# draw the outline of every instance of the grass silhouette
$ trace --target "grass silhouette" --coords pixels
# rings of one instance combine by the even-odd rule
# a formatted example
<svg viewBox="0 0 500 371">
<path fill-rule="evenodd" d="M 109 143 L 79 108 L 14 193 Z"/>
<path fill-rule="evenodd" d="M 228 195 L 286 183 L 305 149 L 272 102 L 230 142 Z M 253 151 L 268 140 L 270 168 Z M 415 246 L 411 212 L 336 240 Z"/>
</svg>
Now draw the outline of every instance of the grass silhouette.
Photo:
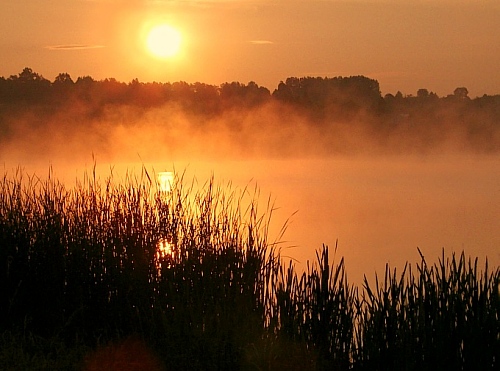
<svg viewBox="0 0 500 371">
<path fill-rule="evenodd" d="M 143 169 L 140 175 L 127 174 L 123 182 L 115 182 L 111 176 L 101 182 L 93 172 L 69 190 L 51 175 L 45 180 L 17 171 L 11 175 L 6 173 L 0 183 L 0 279 L 2 288 L 0 325 L 2 349 L 0 367 L 14 370 L 17 364 L 26 369 L 133 369 L 135 360 L 154 369 L 252 370 L 257 369 L 354 369 L 358 370 L 493 369 L 498 368 L 500 345 L 500 268 L 479 270 L 477 261 L 461 256 L 442 257 L 435 265 L 429 266 L 423 257 L 415 272 L 409 265 L 399 275 L 387 266 L 383 282 L 377 278 L 374 287 L 367 280 L 361 288 L 349 285 L 343 259 L 330 259 L 328 246 L 317 251 L 317 261 L 301 273 L 281 260 L 278 243 L 268 241 L 268 228 L 273 206 L 269 200 L 263 213 L 258 207 L 258 191 L 217 185 L 213 178 L 197 189 L 194 181 L 187 187 L 183 175 L 176 174 L 171 191 L 162 191 L 152 174 Z M 158 253 L 164 243 L 169 245 L 169 253 Z M 127 365 L 122 363 L 135 354 Z"/>
</svg>

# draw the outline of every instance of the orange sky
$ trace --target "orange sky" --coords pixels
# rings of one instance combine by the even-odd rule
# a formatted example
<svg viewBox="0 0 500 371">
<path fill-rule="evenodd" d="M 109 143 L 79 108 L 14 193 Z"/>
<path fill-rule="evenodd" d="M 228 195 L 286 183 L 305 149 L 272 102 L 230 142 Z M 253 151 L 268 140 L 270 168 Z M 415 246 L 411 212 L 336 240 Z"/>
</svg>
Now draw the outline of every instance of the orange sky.
<svg viewBox="0 0 500 371">
<path fill-rule="evenodd" d="M 103 0 L 5 0 L 0 3 L 0 76 L 7 77 L 29 67 L 51 81 L 59 72 L 68 72 L 74 79 L 88 74 L 96 79 L 111 77 L 127 82 L 137 77 L 141 81 L 198 81 L 213 84 L 234 81 L 245 82 L 254 81 L 273 90 L 280 81 L 292 76 L 337 76 L 364 75 L 379 80 L 383 93 L 415 94 L 419 88 L 426 88 L 441 96 L 449 94 L 458 86 L 467 86 L 471 96 L 500 93 L 500 2 L 496 0 L 392 0 L 342 1 L 286 0 L 266 1 L 235 0 L 189 1 Z M 175 59 L 164 61 L 155 60 L 144 51 L 141 33 L 148 22 L 167 21 L 182 32 L 184 41 L 180 55 Z"/>
</svg>

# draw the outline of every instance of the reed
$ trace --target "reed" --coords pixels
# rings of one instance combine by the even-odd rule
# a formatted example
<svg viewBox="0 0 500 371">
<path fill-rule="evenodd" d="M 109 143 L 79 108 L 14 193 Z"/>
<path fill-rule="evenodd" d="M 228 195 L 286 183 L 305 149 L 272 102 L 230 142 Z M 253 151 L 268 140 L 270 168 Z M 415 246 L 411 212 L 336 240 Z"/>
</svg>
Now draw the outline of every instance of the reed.
<svg viewBox="0 0 500 371">
<path fill-rule="evenodd" d="M 56 335 L 72 341 L 79 338 L 88 343 L 138 333 L 154 339 L 179 336 L 172 346 L 190 349 L 189 360 L 197 349 L 204 349 L 198 358 L 209 365 L 238 360 L 240 336 L 263 329 L 266 302 L 264 292 L 266 286 L 265 264 L 273 264 L 271 250 L 262 230 L 266 228 L 265 215 L 260 215 L 248 188 L 240 192 L 215 186 L 213 179 L 198 191 L 182 188 L 180 178 L 171 192 L 162 192 L 144 169 L 140 177 L 128 174 L 124 184 L 114 184 L 111 177 L 100 183 L 94 176 L 88 176 L 74 188 L 69 190 L 51 177 L 45 181 L 17 172 L 14 177 L 4 176 L 2 181 L 0 213 L 2 260 L 7 265 L 1 277 L 6 292 L 2 306 L 3 329 L 18 329 L 48 337 Z M 168 244 L 171 254 L 159 254 L 160 243 Z"/>
<path fill-rule="evenodd" d="M 200 186 L 194 181 L 187 186 L 183 174 L 176 174 L 172 189 L 166 193 L 155 181 L 155 174 L 143 169 L 139 175 L 127 174 L 122 182 L 115 182 L 112 175 L 102 181 L 92 172 L 71 188 L 64 186 L 49 172 L 47 179 L 30 176 L 19 170 L 2 178 L 0 184 L 0 282 L 1 286 L 0 329 L 5 343 L 17 344 L 27 352 L 4 351 L 0 357 L 0 365 L 18 358 L 46 355 L 48 368 L 55 368 L 54 349 L 74 349 L 74 365 L 82 365 L 82 350 L 99 349 L 108 343 L 133 338 L 135 344 L 146 344 L 167 369 L 298 369 L 302 370 L 351 369 L 498 369 L 500 346 L 500 268 L 479 270 L 477 260 L 466 259 L 465 254 L 442 257 L 432 267 L 423 259 L 414 272 L 409 264 L 398 274 L 387 266 L 383 282 L 377 277 L 373 286 L 366 279 L 362 288 L 349 285 L 343 259 L 330 259 L 327 245 L 316 253 L 316 262 L 308 264 L 305 272 L 297 272 L 293 263 L 285 264 L 279 254 L 279 244 L 267 238 L 273 206 L 269 198 L 263 212 L 258 207 L 259 189 L 236 189 L 229 185 L 218 185 L 212 178 Z M 63 357 L 64 366 L 71 361 Z"/>
<path fill-rule="evenodd" d="M 354 359 L 356 364 L 362 369 L 402 369 L 419 370 L 423 369 L 492 370 L 498 367 L 500 352 L 500 306 L 499 295 L 500 273 L 498 267 L 490 273 L 486 261 L 484 272 L 478 271 L 478 260 L 467 260 L 464 253 L 459 256 L 452 254 L 451 258 L 445 258 L 444 251 L 441 259 L 434 266 L 428 266 L 422 254 L 421 264 L 417 265 L 417 275 L 413 274 L 411 268 L 407 266 L 399 276 L 387 266 L 383 283 L 379 285 L 378 278 L 373 290 L 365 278 L 364 290 L 356 305 L 359 311 L 356 341 L 357 348 Z"/>
<path fill-rule="evenodd" d="M 281 264 L 275 292 L 276 297 L 277 317 L 276 330 L 279 335 L 295 342 L 304 343 L 311 356 L 315 358 L 316 367 L 323 369 L 345 369 L 349 367 L 354 335 L 354 289 L 348 285 L 343 258 L 333 269 L 330 265 L 328 248 L 324 245 L 321 253 L 317 252 L 317 264 L 307 265 L 307 271 L 298 276 L 291 262 L 286 271 Z"/>
</svg>

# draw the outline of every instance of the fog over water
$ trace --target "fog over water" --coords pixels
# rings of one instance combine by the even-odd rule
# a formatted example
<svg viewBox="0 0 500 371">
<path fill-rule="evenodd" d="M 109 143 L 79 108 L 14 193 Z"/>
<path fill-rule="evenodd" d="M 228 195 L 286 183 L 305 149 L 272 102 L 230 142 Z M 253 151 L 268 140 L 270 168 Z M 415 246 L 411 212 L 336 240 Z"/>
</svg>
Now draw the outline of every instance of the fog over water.
<svg viewBox="0 0 500 371">
<path fill-rule="evenodd" d="M 96 163 L 96 169 L 103 178 L 107 176 L 111 167 L 118 179 L 128 170 L 140 171 L 142 166 L 157 171 L 173 170 L 185 171 L 187 180 L 196 177 L 201 184 L 213 174 L 217 183 L 231 181 L 237 188 L 255 184 L 260 188 L 262 211 L 270 194 L 276 208 L 273 214 L 269 240 L 276 238 L 282 225 L 289 218 L 287 230 L 282 239 L 283 255 L 291 257 L 303 268 L 307 260 L 315 261 L 315 250 L 326 244 L 333 248 L 338 240 L 338 257 L 345 256 L 349 281 L 360 284 L 364 273 L 371 279 L 375 271 L 383 275 L 386 262 L 401 270 L 406 262 L 420 262 L 418 246 L 430 263 L 438 260 L 444 247 L 447 255 L 464 250 L 466 254 L 479 257 L 482 266 L 487 255 L 491 265 L 498 266 L 500 262 L 500 159 L 499 153 L 481 154 L 456 148 L 442 148 L 438 151 L 372 151 L 372 142 L 360 147 L 367 150 L 326 152 L 328 145 L 349 146 L 350 141 L 359 141 L 368 134 L 361 132 L 340 133 L 336 139 L 327 142 L 308 125 L 301 125 L 301 115 L 274 111 L 272 118 L 264 109 L 243 118 L 235 115 L 233 121 L 242 123 L 238 129 L 220 130 L 227 122 L 211 122 L 202 128 L 193 129 L 183 115 L 163 117 L 160 110 L 142 115 L 127 111 L 108 112 L 107 119 L 73 128 L 63 112 L 48 125 L 38 127 L 24 124 L 37 118 L 32 116 L 19 120 L 0 150 L 1 162 L 7 172 L 19 165 L 29 173 L 35 172 L 43 178 L 51 165 L 55 175 L 70 186 Z M 278 121 L 283 116 L 295 126 L 263 125 L 260 131 L 248 130 L 258 122 Z"/>
<path fill-rule="evenodd" d="M 418 246 L 430 262 L 436 261 L 444 247 L 447 254 L 464 250 L 466 254 L 479 257 L 482 264 L 486 255 L 495 267 L 500 263 L 498 248 L 500 241 L 500 156 L 436 155 L 432 156 L 343 156 L 321 159 L 316 158 L 269 160 L 224 161 L 216 163 L 199 162 L 190 164 L 190 169 L 203 176 L 209 176 L 207 169 L 213 169 L 214 173 L 243 187 L 251 178 L 261 187 L 261 194 L 272 193 L 277 209 L 274 214 L 270 238 L 276 235 L 285 220 L 291 216 L 283 241 L 283 254 L 295 258 L 303 265 L 307 260 L 315 260 L 314 250 L 325 244 L 334 247 L 338 238 L 338 256 L 345 256 L 349 278 L 360 284 L 364 273 L 372 277 L 375 270 L 382 274 L 387 262 L 401 270 L 406 261 L 419 262 Z"/>
</svg>

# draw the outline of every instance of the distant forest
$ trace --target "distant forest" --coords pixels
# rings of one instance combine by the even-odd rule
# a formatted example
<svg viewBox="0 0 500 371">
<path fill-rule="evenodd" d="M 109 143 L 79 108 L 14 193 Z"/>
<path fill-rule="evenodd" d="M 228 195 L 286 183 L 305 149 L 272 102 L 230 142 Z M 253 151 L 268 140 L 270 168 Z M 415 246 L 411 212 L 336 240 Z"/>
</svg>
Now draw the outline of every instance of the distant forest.
<svg viewBox="0 0 500 371">
<path fill-rule="evenodd" d="M 154 109 L 175 109 L 196 118 L 197 125 L 225 116 L 228 112 L 249 112 L 271 106 L 283 111 L 282 124 L 286 124 L 286 115 L 291 112 L 304 118 L 316 130 L 335 131 L 341 128 L 358 126 L 382 143 L 387 138 L 405 137 L 408 145 L 415 139 L 430 146 L 441 143 L 443 137 L 461 137 L 461 146 L 483 152 L 497 152 L 500 148 L 500 95 L 484 95 L 480 97 L 470 98 L 466 87 L 457 87 L 451 94 L 442 97 L 424 88 L 418 90 L 415 95 L 404 95 L 400 92 L 382 96 L 378 81 L 362 76 L 325 78 L 317 77 L 291 77 L 281 82 L 273 92 L 253 82 L 246 83 L 234 82 L 224 83 L 218 86 L 201 83 L 175 82 L 171 83 L 143 82 L 135 79 L 128 83 L 120 82 L 113 78 L 98 81 L 89 76 L 79 77 L 75 81 L 68 73 L 61 73 L 51 82 L 28 67 L 21 72 L 8 78 L 0 77 L 0 141 L 11 133 L 17 118 L 26 119 L 29 112 L 38 126 L 42 117 L 49 118 L 62 110 L 74 112 L 76 122 L 81 122 L 88 118 L 96 120 L 114 107 L 135 107 L 138 111 Z M 253 130 L 258 131 L 267 123 L 261 122 Z"/>
</svg>

